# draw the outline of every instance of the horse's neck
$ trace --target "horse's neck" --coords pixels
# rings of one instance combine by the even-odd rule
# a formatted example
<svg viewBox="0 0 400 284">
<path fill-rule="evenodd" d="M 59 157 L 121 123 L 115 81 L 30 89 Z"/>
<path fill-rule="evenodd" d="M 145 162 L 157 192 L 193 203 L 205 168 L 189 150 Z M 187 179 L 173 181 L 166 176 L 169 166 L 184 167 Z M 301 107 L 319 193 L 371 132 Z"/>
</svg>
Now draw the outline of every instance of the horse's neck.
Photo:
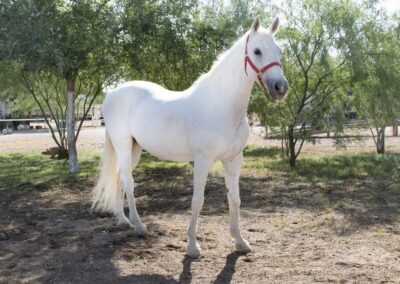
<svg viewBox="0 0 400 284">
<path fill-rule="evenodd" d="M 247 76 L 244 69 L 245 43 L 245 36 L 242 36 L 228 51 L 227 50 L 213 66 L 210 71 L 201 78 L 198 87 L 206 89 L 208 88 L 212 91 L 201 94 L 203 96 L 218 96 L 218 98 L 209 98 L 209 101 L 215 102 L 217 104 L 221 104 L 221 109 L 229 109 L 236 118 L 240 119 L 245 115 L 249 101 L 253 82 Z"/>
</svg>

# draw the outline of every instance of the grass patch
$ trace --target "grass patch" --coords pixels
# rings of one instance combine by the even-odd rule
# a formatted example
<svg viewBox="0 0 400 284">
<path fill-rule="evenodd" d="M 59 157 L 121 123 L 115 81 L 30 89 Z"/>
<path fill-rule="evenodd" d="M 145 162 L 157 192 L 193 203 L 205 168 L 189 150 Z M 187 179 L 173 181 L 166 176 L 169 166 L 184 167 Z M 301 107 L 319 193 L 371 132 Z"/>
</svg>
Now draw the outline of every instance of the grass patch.
<svg viewBox="0 0 400 284">
<path fill-rule="evenodd" d="M 400 179 L 400 155 L 396 154 L 390 154 L 383 156 L 369 153 L 367 154 L 358 154 L 342 155 L 319 157 L 312 157 L 300 159 L 298 168 L 296 169 L 297 173 L 310 179 L 314 178 L 337 179 L 363 179 L 369 177 L 376 179 L 383 179 L 395 181 Z"/>
<path fill-rule="evenodd" d="M 382 156 L 369 153 L 358 153 L 342 155 L 323 155 L 316 156 L 308 155 L 302 156 L 298 159 L 296 169 L 290 169 L 286 161 L 280 159 L 280 149 L 276 148 L 269 149 L 260 147 L 250 146 L 244 150 L 245 161 L 241 172 L 246 176 L 271 176 L 284 174 L 289 177 L 296 178 L 301 178 L 311 181 L 331 181 L 347 179 L 357 179 L 362 180 L 369 178 L 397 183 L 400 183 L 400 155 L 393 153 Z M 38 153 L 15 153 L 13 154 L 0 154 L 0 192 L 10 188 L 15 188 L 24 184 L 50 184 L 65 183 L 72 178 L 68 171 L 68 162 L 61 160 L 52 160 Z M 161 161 L 144 151 L 137 170 L 142 173 L 148 169 L 155 170 L 178 168 L 187 170 L 192 168 L 191 163 L 178 163 L 167 161 Z M 82 178 L 96 176 L 101 155 L 98 153 L 84 152 L 79 154 L 80 171 L 76 177 Z M 212 166 L 211 173 L 222 175 L 222 165 L 219 161 Z"/>
<path fill-rule="evenodd" d="M 244 150 L 244 156 L 250 158 L 270 158 L 275 159 L 279 157 L 281 153 L 281 149 L 279 148 L 274 148 L 258 147 L 250 145 L 251 146 L 247 146 Z"/>
<path fill-rule="evenodd" d="M 382 156 L 372 153 L 352 153 L 336 155 L 332 154 L 324 155 L 304 155 L 299 157 L 295 169 L 290 168 L 287 161 L 280 158 L 280 148 L 274 148 L 270 149 L 259 147 L 249 146 L 244 150 L 245 161 L 243 166 L 244 173 L 265 174 L 280 174 L 284 173 L 296 177 L 301 177 L 310 180 L 329 180 L 352 179 L 359 179 L 372 178 L 376 179 L 400 182 L 400 154 L 396 153 L 389 153 Z"/>
<path fill-rule="evenodd" d="M 137 170 L 142 171 L 146 169 L 155 169 L 159 168 L 160 169 L 181 168 L 191 168 L 191 167 L 190 163 L 184 162 L 176 162 L 160 160 L 146 152 L 147 151 L 143 151 L 141 157 L 140 161 L 138 165 Z"/>
<path fill-rule="evenodd" d="M 0 154 L 0 193 L 7 189 L 16 188 L 25 184 L 35 185 L 44 184 L 52 185 L 69 182 L 67 181 L 72 177 L 77 178 L 83 178 L 96 175 L 100 159 L 100 155 L 91 153 L 82 153 L 79 155 L 80 171 L 77 175 L 71 175 L 68 171 L 68 162 L 64 160 L 53 160 L 46 156 L 39 153 L 13 153 L 11 154 Z"/>
</svg>

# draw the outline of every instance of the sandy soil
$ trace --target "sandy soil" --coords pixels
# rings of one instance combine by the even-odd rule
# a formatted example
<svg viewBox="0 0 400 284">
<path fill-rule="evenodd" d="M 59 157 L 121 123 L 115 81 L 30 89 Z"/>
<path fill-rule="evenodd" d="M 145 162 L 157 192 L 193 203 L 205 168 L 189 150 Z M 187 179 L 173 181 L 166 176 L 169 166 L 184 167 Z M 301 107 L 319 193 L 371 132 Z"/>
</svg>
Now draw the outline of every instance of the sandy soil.
<svg viewBox="0 0 400 284">
<path fill-rule="evenodd" d="M 28 183 L 0 195 L 0 283 L 333 283 L 400 283 L 400 201 L 397 195 L 392 194 L 399 186 L 382 180 L 341 180 L 324 183 L 306 182 L 286 174 L 261 176 L 243 175 L 241 181 L 243 235 L 249 240 L 255 252 L 245 255 L 235 254 L 228 230 L 228 208 L 223 178 L 219 173 L 211 174 L 206 187 L 206 197 L 198 234 L 203 253 L 201 259 L 193 260 L 185 257 L 186 239 L 186 227 L 189 219 L 192 182 L 191 169 L 176 168 L 162 169 L 147 169 L 135 174 L 138 209 L 149 229 L 149 237 L 139 238 L 132 235 L 132 229 L 116 227 L 113 216 L 107 214 L 90 212 L 90 190 L 94 183 L 94 178 L 73 178 L 68 184 L 35 186 Z M 25 134 L 1 137 L 1 151 L 12 151 L 12 141 L 7 139 L 15 138 L 14 145 L 25 145 L 17 151 L 37 149 L 47 145 L 49 140 L 35 134 L 30 140 L 18 139 Z M 83 132 L 78 147 L 85 150 L 102 144 L 103 130 L 99 128 Z"/>
</svg>

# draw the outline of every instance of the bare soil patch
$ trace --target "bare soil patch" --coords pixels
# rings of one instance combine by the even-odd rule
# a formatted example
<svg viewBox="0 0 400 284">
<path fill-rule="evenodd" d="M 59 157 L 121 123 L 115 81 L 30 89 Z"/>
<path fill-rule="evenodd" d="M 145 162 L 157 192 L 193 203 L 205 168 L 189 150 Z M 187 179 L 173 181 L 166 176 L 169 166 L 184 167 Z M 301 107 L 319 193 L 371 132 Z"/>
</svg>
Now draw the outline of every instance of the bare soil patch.
<svg viewBox="0 0 400 284">
<path fill-rule="evenodd" d="M 200 221 L 199 238 L 203 254 L 199 260 L 193 260 L 185 257 L 186 239 L 186 227 L 189 219 L 192 188 L 191 167 L 171 167 L 167 168 L 144 168 L 134 175 L 137 183 L 136 192 L 139 212 L 148 226 L 149 236 L 143 239 L 133 236 L 132 229 L 116 227 L 114 218 L 110 214 L 90 213 L 90 190 L 94 182 L 94 177 L 73 177 L 68 183 L 35 185 L 27 183 L 20 185 L 14 190 L 2 191 L 0 197 L 0 283 L 316 283 L 400 283 L 400 202 L 398 184 L 373 178 L 319 182 L 306 181 L 284 173 L 280 175 L 268 174 L 261 176 L 244 173 L 241 179 L 242 213 L 241 223 L 244 236 L 250 241 L 255 252 L 245 255 L 234 252 L 228 228 L 228 207 L 222 174 L 212 173 L 207 183 L 205 204 Z"/>
</svg>

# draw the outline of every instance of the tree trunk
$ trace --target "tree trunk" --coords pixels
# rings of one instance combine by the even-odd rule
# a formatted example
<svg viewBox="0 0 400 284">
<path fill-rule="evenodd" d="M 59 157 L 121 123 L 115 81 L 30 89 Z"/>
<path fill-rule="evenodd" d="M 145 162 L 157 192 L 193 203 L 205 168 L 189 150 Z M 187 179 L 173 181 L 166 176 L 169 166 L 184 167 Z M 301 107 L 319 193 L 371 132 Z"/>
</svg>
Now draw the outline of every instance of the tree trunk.
<svg viewBox="0 0 400 284">
<path fill-rule="evenodd" d="M 330 117 L 328 114 L 327 121 L 327 138 L 330 138 L 331 136 L 331 124 Z"/>
<path fill-rule="evenodd" d="M 393 123 L 393 136 L 395 137 L 399 136 L 398 128 L 399 124 L 397 118 Z"/>
<path fill-rule="evenodd" d="M 385 126 L 382 126 L 378 132 L 377 133 L 377 144 L 376 142 L 377 149 L 377 153 L 380 154 L 384 154 L 385 150 Z"/>
<path fill-rule="evenodd" d="M 67 115 L 66 119 L 67 135 L 68 148 L 69 158 L 69 169 L 70 173 L 75 173 L 79 171 L 78 159 L 77 154 L 76 146 L 75 127 L 75 77 L 67 80 Z"/>
<path fill-rule="evenodd" d="M 289 157 L 290 167 L 293 168 L 296 166 L 296 154 L 294 132 L 294 128 L 290 126 L 289 126 L 288 130 L 288 134 L 289 152 Z"/>
</svg>

